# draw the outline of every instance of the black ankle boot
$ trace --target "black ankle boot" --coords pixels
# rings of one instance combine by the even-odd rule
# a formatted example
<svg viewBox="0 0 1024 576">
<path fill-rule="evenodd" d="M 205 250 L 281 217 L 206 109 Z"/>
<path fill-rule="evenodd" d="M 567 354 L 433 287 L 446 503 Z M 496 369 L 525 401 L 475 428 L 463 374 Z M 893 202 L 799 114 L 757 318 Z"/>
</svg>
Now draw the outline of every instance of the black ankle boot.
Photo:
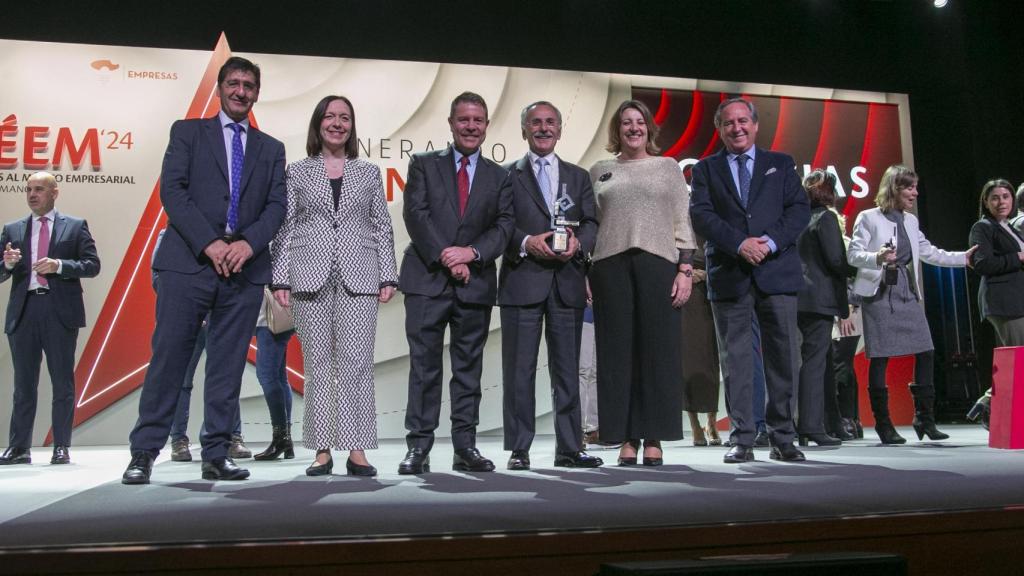
<svg viewBox="0 0 1024 576">
<path fill-rule="evenodd" d="M 290 425 L 286 426 L 274 426 L 272 441 L 266 450 L 253 456 L 254 460 L 262 461 L 274 460 L 284 453 L 284 459 L 294 459 L 294 451 L 293 444 L 290 432 Z"/>
<path fill-rule="evenodd" d="M 875 430 L 883 444 L 903 444 L 907 441 L 897 433 L 891 421 L 888 406 L 888 390 L 884 388 L 869 388 L 869 395 L 872 409 L 876 423 Z"/>
<path fill-rule="evenodd" d="M 920 441 L 926 434 L 930 440 L 941 440 L 948 439 L 949 435 L 937 430 L 934 418 L 934 406 L 935 392 L 933 386 L 911 384 L 909 387 L 913 397 L 915 406 L 915 416 L 913 422 L 913 427 Z"/>
</svg>

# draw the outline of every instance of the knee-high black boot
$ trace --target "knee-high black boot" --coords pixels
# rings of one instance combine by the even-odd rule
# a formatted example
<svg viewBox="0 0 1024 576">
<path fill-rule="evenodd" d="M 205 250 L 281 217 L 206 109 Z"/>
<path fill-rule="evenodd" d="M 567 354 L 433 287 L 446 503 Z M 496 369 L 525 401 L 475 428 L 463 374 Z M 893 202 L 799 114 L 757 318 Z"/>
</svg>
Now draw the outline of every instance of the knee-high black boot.
<svg viewBox="0 0 1024 576">
<path fill-rule="evenodd" d="M 890 418 L 888 403 L 888 390 L 884 388 L 869 387 L 869 394 L 871 405 L 875 420 L 875 429 L 880 439 L 883 444 L 903 444 L 907 441 L 897 433 Z"/>
<path fill-rule="evenodd" d="M 253 459 L 262 461 L 267 460 L 275 460 L 283 453 L 285 459 L 290 459 L 294 458 L 294 451 L 293 444 L 290 432 L 290 425 L 285 426 L 274 426 L 272 440 L 267 449 L 262 452 L 255 455 Z"/>
<path fill-rule="evenodd" d="M 948 439 L 949 435 L 942 432 L 937 429 L 934 418 L 934 409 L 935 391 L 933 386 L 910 384 L 909 388 L 912 394 L 915 406 L 915 416 L 912 425 L 920 441 L 926 435 L 932 440 L 941 440 Z"/>
</svg>

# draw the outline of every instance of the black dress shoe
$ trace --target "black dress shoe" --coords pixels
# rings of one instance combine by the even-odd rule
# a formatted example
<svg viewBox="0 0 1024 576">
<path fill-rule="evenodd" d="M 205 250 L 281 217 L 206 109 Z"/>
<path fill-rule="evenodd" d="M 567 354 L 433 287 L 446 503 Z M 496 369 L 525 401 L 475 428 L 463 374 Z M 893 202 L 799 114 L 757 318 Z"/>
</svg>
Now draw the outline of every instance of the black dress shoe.
<svg viewBox="0 0 1024 576">
<path fill-rule="evenodd" d="M 247 469 L 241 468 L 236 465 L 231 458 L 223 457 L 202 463 L 202 478 L 206 480 L 227 480 L 231 481 L 248 479 L 250 473 Z"/>
<path fill-rule="evenodd" d="M 603 465 L 603 459 L 589 455 L 582 451 L 571 453 L 557 453 L 554 460 L 554 466 L 558 467 L 581 468 L 594 468 Z"/>
<path fill-rule="evenodd" d="M 770 444 L 769 435 L 765 430 L 761 430 L 756 433 L 754 440 L 754 447 L 768 447 Z"/>
<path fill-rule="evenodd" d="M 426 472 L 430 472 L 430 466 L 429 451 L 418 448 L 410 448 L 405 457 L 400 463 L 398 467 L 398 474 L 402 475 L 421 474 Z"/>
<path fill-rule="evenodd" d="M 754 460 L 754 452 L 752 447 L 736 444 L 726 453 L 723 459 L 724 463 L 742 463 Z"/>
<path fill-rule="evenodd" d="M 515 471 L 523 471 L 530 470 L 530 461 L 529 452 L 526 450 L 513 450 L 507 464 L 508 470 Z"/>
<path fill-rule="evenodd" d="M 24 448 L 8 447 L 0 458 L 0 465 L 31 464 L 31 453 L 29 448 Z"/>
<path fill-rule="evenodd" d="M 305 474 L 312 477 L 330 475 L 333 470 L 333 457 L 329 455 L 328 459 L 324 464 L 319 464 L 315 461 L 306 469 Z M 317 455 L 328 453 L 327 451 L 317 451 Z"/>
<path fill-rule="evenodd" d="M 122 483 L 128 485 L 145 484 L 149 484 L 154 458 L 150 453 L 140 451 L 132 453 L 132 458 L 122 477 Z"/>
<path fill-rule="evenodd" d="M 801 462 L 805 461 L 805 455 L 791 443 L 784 444 L 780 444 L 772 447 L 769 455 L 771 459 L 789 462 Z"/>
<path fill-rule="evenodd" d="M 455 450 L 453 458 L 453 470 L 457 471 L 472 472 L 489 472 L 494 471 L 495 467 L 492 461 L 483 457 L 476 448 L 467 448 Z"/>
<path fill-rule="evenodd" d="M 819 446 L 838 446 L 842 444 L 842 440 L 831 436 L 825 433 L 810 433 L 806 434 L 798 434 L 798 442 L 800 446 L 808 446 L 808 442 L 813 442 Z"/>
<path fill-rule="evenodd" d="M 50 463 L 53 465 L 66 464 L 70 464 L 70 459 L 69 448 L 66 446 L 56 446 L 55 445 Z"/>
<path fill-rule="evenodd" d="M 346 462 L 346 469 L 347 475 L 353 476 L 372 477 L 377 475 L 377 471 L 375 467 L 369 464 L 365 465 L 356 464 L 349 458 Z"/>
</svg>

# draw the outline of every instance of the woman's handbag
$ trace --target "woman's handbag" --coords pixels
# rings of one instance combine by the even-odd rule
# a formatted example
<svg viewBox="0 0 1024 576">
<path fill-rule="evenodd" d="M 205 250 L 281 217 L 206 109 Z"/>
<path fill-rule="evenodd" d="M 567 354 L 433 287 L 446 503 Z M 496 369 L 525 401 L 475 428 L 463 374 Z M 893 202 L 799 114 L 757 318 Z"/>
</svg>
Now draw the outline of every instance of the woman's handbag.
<svg viewBox="0 0 1024 576">
<path fill-rule="evenodd" d="M 263 310 L 268 329 L 275 334 L 280 334 L 287 331 L 294 330 L 294 321 L 291 309 L 281 306 L 274 297 L 272 292 L 268 286 L 264 288 Z"/>
</svg>

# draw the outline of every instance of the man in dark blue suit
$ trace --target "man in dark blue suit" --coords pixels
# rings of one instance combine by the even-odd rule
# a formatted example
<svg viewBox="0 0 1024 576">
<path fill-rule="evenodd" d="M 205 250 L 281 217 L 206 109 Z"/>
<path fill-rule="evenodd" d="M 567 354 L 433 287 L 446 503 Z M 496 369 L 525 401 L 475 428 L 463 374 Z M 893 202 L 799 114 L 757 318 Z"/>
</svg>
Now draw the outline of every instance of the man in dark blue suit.
<svg viewBox="0 0 1024 576">
<path fill-rule="evenodd" d="M 760 324 L 767 393 L 766 421 L 772 446 L 770 458 L 787 461 L 804 461 L 804 455 L 792 444 L 795 436 L 791 404 L 798 370 L 797 323 L 797 294 L 802 286 L 802 269 L 795 242 L 809 221 L 809 204 L 791 156 L 754 147 L 759 119 L 752 103 L 739 97 L 721 102 L 713 121 L 726 148 L 694 165 L 692 173 L 691 218 L 695 231 L 707 239 L 706 247 L 709 295 L 715 318 L 734 445 L 724 457 L 726 464 L 752 461 L 756 429 L 752 413 L 752 345 L 751 314 L 755 313 Z"/>
<path fill-rule="evenodd" d="M 221 68 L 218 75 L 219 114 L 213 118 L 177 121 L 172 127 L 161 173 L 161 198 L 169 224 L 152 268 L 159 273 L 153 351 L 140 398 L 139 419 L 130 436 L 132 459 L 121 480 L 126 484 L 148 484 L 153 461 L 167 441 L 180 389 L 202 322 L 209 313 L 204 421 L 205 430 L 201 437 L 204 480 L 243 480 L 250 472 L 235 465 L 228 454 L 248 345 L 257 319 L 263 288 L 271 279 L 268 246 L 282 223 L 285 212 L 285 153 L 283 144 L 249 125 L 248 114 L 259 97 L 260 69 L 244 58 L 232 57 Z"/>
<path fill-rule="evenodd" d="M 39 171 L 28 178 L 26 189 L 31 216 L 4 224 L 0 244 L 4 247 L 3 264 L 0 268 L 0 282 L 13 278 L 5 324 L 14 366 L 14 396 L 8 449 L 0 457 L 0 465 L 31 463 L 30 449 L 36 412 L 38 381 L 42 357 L 45 352 L 53 390 L 52 419 L 54 446 L 51 464 L 66 464 L 70 462 L 69 450 L 74 412 L 74 359 L 79 328 L 85 326 L 85 314 L 80 279 L 95 277 L 101 265 L 86 221 L 56 211 L 54 207 L 59 191 L 53 175 Z"/>
</svg>

